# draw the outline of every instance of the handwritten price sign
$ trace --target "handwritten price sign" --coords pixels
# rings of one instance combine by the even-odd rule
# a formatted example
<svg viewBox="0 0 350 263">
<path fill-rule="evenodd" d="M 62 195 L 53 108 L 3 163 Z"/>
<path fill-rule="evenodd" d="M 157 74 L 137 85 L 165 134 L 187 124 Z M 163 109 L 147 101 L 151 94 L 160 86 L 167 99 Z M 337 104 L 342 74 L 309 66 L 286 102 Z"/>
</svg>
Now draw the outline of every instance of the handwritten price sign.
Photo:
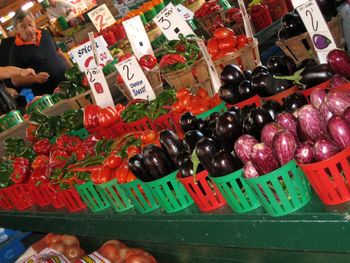
<svg viewBox="0 0 350 263">
<path fill-rule="evenodd" d="M 108 8 L 105 4 L 102 5 L 92 11 L 88 13 L 88 15 L 95 27 L 99 32 L 104 29 L 110 26 L 115 23 L 115 20 L 113 16 Z"/>
<path fill-rule="evenodd" d="M 69 54 L 78 65 L 81 71 L 85 71 L 84 70 L 89 68 L 96 67 L 96 64 L 94 60 L 94 57 L 91 43 L 87 41 L 87 43 L 81 45 L 69 51 Z M 103 66 L 105 66 L 112 61 L 113 61 L 113 58 L 110 53 L 107 47 L 107 44 L 102 36 L 98 36 L 100 37 L 95 38 L 96 49 L 98 54 L 99 62 L 99 66 L 105 67 Z"/>
</svg>

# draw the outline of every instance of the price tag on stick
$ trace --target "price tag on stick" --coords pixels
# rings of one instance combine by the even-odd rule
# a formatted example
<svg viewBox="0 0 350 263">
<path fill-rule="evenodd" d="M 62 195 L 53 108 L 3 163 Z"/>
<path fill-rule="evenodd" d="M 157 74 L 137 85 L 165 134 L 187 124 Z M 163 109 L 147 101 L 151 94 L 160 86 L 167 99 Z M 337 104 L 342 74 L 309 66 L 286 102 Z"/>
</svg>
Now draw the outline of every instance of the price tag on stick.
<svg viewBox="0 0 350 263">
<path fill-rule="evenodd" d="M 155 94 L 150 84 L 138 62 L 135 56 L 133 56 L 126 60 L 116 64 L 116 67 L 122 78 L 127 87 L 128 88 L 133 99 L 141 99 L 152 100 L 156 98 Z"/>
<path fill-rule="evenodd" d="M 144 55 L 149 54 L 154 55 L 151 44 L 149 40 L 148 36 L 142 23 L 140 16 L 136 16 L 123 22 L 123 25 L 127 35 L 130 43 L 131 43 L 132 48 L 135 55 L 138 59 Z"/>
<path fill-rule="evenodd" d="M 310 0 L 299 6 L 295 6 L 299 14 L 302 19 L 309 34 L 320 62 L 321 63 L 327 63 L 326 57 L 330 51 L 337 48 L 335 42 L 326 22 L 315 0 Z M 302 3 L 300 1 L 293 1 L 293 5 Z"/>
<path fill-rule="evenodd" d="M 248 37 L 254 38 L 253 30 L 252 29 L 250 20 L 246 10 L 245 4 L 243 0 L 238 0 L 239 7 L 241 11 L 244 24 L 246 35 Z"/>
<path fill-rule="evenodd" d="M 103 4 L 90 12 L 88 14 L 89 17 L 92 22 L 97 30 L 97 31 L 101 32 L 100 31 L 112 25 L 116 22 L 113 16 L 110 11 L 106 5 L 107 4 Z"/>
<path fill-rule="evenodd" d="M 201 51 L 206 62 L 208 66 L 208 69 L 211 80 L 212 86 L 212 90 L 211 95 L 213 95 L 218 92 L 221 85 L 221 82 L 217 72 L 214 64 L 212 60 L 204 42 L 202 39 L 197 38 L 196 40 Z"/>
<path fill-rule="evenodd" d="M 190 35 L 194 35 L 194 33 L 190 26 L 187 23 L 178 11 L 176 7 L 171 3 L 169 3 L 153 20 L 161 30 L 168 40 L 180 39 L 178 37 L 178 36 L 181 32 L 184 36 Z"/>
</svg>

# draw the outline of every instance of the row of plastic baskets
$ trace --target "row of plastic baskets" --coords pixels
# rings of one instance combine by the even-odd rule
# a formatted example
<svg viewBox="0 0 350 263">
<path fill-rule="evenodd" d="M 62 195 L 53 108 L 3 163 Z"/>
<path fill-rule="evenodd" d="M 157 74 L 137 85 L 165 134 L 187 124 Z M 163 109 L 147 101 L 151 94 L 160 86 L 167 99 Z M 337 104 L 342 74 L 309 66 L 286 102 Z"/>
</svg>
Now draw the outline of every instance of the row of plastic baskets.
<svg viewBox="0 0 350 263">
<path fill-rule="evenodd" d="M 207 111 L 202 113 L 198 115 L 197 114 L 197 118 L 199 118 L 204 119 L 208 117 L 213 113 L 217 112 L 221 113 L 226 111 L 227 110 L 226 106 L 224 102 L 221 103 Z"/>
<path fill-rule="evenodd" d="M 34 110 L 41 111 L 54 105 L 54 101 L 52 99 L 51 95 L 45 95 L 41 98 L 39 99 L 34 102 L 30 105 L 26 111 L 27 111 L 27 114 L 31 114 Z"/>
<path fill-rule="evenodd" d="M 252 97 L 235 104 L 231 105 L 232 104 L 226 104 L 226 107 L 229 108 L 233 106 L 235 106 L 239 108 L 240 109 L 244 108 L 246 106 L 251 105 L 255 105 L 257 107 L 261 106 L 261 97 L 258 95 L 256 95 Z"/>
<path fill-rule="evenodd" d="M 18 124 L 23 122 L 24 121 L 21 113 L 17 110 L 13 110 L 2 117 L 0 119 L 0 131 L 4 131 L 8 129 L 17 125 Z"/>
</svg>

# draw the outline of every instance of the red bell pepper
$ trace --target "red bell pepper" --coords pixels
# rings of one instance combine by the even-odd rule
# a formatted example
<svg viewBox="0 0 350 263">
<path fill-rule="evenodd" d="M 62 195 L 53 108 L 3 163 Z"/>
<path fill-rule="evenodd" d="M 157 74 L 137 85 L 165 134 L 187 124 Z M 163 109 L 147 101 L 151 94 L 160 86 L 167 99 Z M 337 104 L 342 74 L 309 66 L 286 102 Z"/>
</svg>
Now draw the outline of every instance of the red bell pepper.
<svg viewBox="0 0 350 263">
<path fill-rule="evenodd" d="M 38 125 L 32 123 L 31 122 L 26 130 L 26 137 L 29 141 L 33 143 L 34 142 L 37 140 L 36 136 L 35 136 L 37 128 L 38 130 Z"/>
<path fill-rule="evenodd" d="M 31 164 L 31 168 L 34 169 L 36 169 L 40 167 L 47 167 L 49 163 L 49 159 L 48 156 L 44 155 L 38 155 L 38 157 L 37 155 Z"/>
<path fill-rule="evenodd" d="M 117 122 L 120 118 L 120 116 L 115 108 L 111 106 L 109 106 L 105 108 L 101 108 L 98 115 L 99 121 L 101 127 L 108 127 Z"/>
<path fill-rule="evenodd" d="M 157 59 L 152 55 L 148 54 L 143 56 L 139 59 L 139 62 L 140 66 L 145 68 L 148 69 L 153 69 L 157 64 Z"/>
<path fill-rule="evenodd" d="M 33 184 L 36 186 L 40 185 L 41 183 L 49 181 L 49 176 L 48 178 L 47 171 L 48 171 L 47 167 L 41 166 L 43 167 L 38 167 L 33 170 L 31 174 L 28 182 Z"/>
<path fill-rule="evenodd" d="M 56 139 L 56 145 L 57 145 L 59 150 L 62 150 L 67 152 L 72 153 L 79 149 L 81 147 L 82 143 L 81 139 L 79 137 L 75 136 L 71 136 L 69 135 L 63 134 Z"/>
<path fill-rule="evenodd" d="M 116 104 L 115 108 L 117 112 L 118 120 L 121 120 L 121 115 L 123 111 L 125 108 L 125 106 L 119 103 L 117 104 Z"/>
<path fill-rule="evenodd" d="M 51 149 L 51 145 L 49 139 L 45 138 L 36 142 L 33 146 L 34 152 L 38 155 L 49 155 Z"/>
<path fill-rule="evenodd" d="M 104 166 L 102 165 L 100 169 L 92 171 L 91 175 L 91 179 L 93 183 L 98 184 L 100 184 L 108 182 L 111 178 L 111 170 L 108 166 Z"/>
<path fill-rule="evenodd" d="M 69 158 L 69 156 L 67 152 L 60 150 L 55 150 L 50 156 L 50 166 L 53 168 L 61 168 L 65 165 Z"/>
<path fill-rule="evenodd" d="M 115 169 L 119 167 L 122 163 L 122 158 L 118 155 L 111 154 L 111 155 L 106 158 L 104 162 L 104 165 L 109 167 L 111 169 Z"/>
<path fill-rule="evenodd" d="M 26 182 L 30 172 L 30 161 L 27 159 L 22 157 L 18 157 L 14 159 L 13 166 L 13 172 L 11 175 L 11 179 L 14 183 L 18 184 L 19 183 L 24 183 Z"/>
<path fill-rule="evenodd" d="M 130 58 L 131 56 L 132 58 L 132 54 L 128 53 L 126 54 L 125 54 L 119 57 L 118 62 L 121 62 Z"/>
<path fill-rule="evenodd" d="M 100 110 L 100 107 L 96 105 L 87 105 L 84 109 L 84 127 L 88 129 L 89 128 L 94 128 L 99 126 L 99 121 L 98 114 Z"/>
<path fill-rule="evenodd" d="M 186 63 L 186 58 L 183 56 L 179 54 L 167 54 L 163 56 L 160 61 L 160 67 L 163 68 L 167 66 L 176 64 L 181 63 Z"/>
</svg>

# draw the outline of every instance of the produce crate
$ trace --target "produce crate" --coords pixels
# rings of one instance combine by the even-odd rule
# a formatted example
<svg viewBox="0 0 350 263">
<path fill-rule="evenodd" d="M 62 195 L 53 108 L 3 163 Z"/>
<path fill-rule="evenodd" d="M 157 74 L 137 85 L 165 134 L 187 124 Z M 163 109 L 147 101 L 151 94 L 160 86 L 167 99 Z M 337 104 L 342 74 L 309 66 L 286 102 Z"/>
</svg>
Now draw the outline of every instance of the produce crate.
<svg viewBox="0 0 350 263">
<path fill-rule="evenodd" d="M 177 134 L 180 135 L 182 134 L 182 130 L 179 121 L 178 116 L 174 116 L 176 115 L 174 113 L 170 111 L 170 112 L 161 116 L 160 116 L 153 120 L 152 125 L 152 129 L 153 129 L 160 132 L 161 131 L 165 129 L 168 129 L 173 131 Z"/>
<path fill-rule="evenodd" d="M 91 89 L 88 90 L 81 94 L 72 98 L 66 100 L 66 101 L 71 107 L 71 109 L 81 109 L 88 105 L 94 104 L 94 97 L 92 93 Z"/>
<path fill-rule="evenodd" d="M 221 72 L 224 67 L 229 64 L 234 64 L 238 66 L 243 70 L 251 70 L 255 69 L 256 66 L 261 65 L 261 63 L 257 39 L 254 39 L 253 42 L 235 52 L 224 57 L 216 60 L 215 59 L 214 64 L 217 70 L 217 72 Z"/>
<path fill-rule="evenodd" d="M 50 205 L 51 203 L 51 198 L 47 191 L 41 189 L 44 189 L 38 185 L 38 186 L 31 183 L 28 183 L 27 185 L 30 192 L 36 204 L 40 206 L 40 207 L 44 207 Z"/>
<path fill-rule="evenodd" d="M 240 102 L 233 105 L 229 104 L 226 105 L 227 108 L 229 108 L 233 106 L 235 106 L 241 109 L 246 106 L 249 105 L 255 105 L 257 107 L 261 106 L 261 97 L 258 95 L 256 95 L 250 98 Z"/>
<path fill-rule="evenodd" d="M 35 199 L 33 198 L 30 190 L 26 184 L 15 184 L 13 185 L 8 187 L 4 189 L 3 190 L 11 202 L 18 211 L 22 211 L 30 208 L 35 205 Z"/>
<path fill-rule="evenodd" d="M 0 131 L 6 131 L 6 130 L 15 126 L 23 122 L 23 118 L 21 113 L 17 110 L 14 110 L 8 113 L 4 116 L 0 118 Z"/>
<path fill-rule="evenodd" d="M 207 111 L 196 116 L 198 118 L 205 119 L 211 115 L 213 113 L 217 112 L 221 113 L 226 111 L 227 109 L 227 108 L 224 102 L 221 103 L 213 108 Z"/>
<path fill-rule="evenodd" d="M 43 97 L 37 100 L 30 105 L 27 110 L 26 109 L 27 114 L 31 114 L 34 110 L 42 111 L 54 105 L 54 103 L 51 97 L 51 95 L 44 95 Z"/>
<path fill-rule="evenodd" d="M 45 182 L 39 186 L 39 188 L 42 193 L 50 198 L 50 202 L 53 207 L 57 209 L 63 208 L 64 206 L 64 202 L 63 204 L 62 198 L 59 198 L 59 190 L 55 189 L 49 182 Z"/>
<path fill-rule="evenodd" d="M 62 190 L 58 192 L 57 196 L 58 202 L 64 204 L 65 208 L 67 208 L 69 212 L 77 212 L 85 209 L 86 208 L 86 204 L 83 202 L 75 188 L 69 188 L 71 189 Z"/>
<path fill-rule="evenodd" d="M 222 9 L 214 12 L 209 15 L 203 16 L 205 17 L 196 18 L 196 19 L 204 30 L 211 36 L 213 35 L 213 27 L 218 19 L 221 19 L 222 21 L 226 21 L 225 11 L 226 10 Z"/>
<path fill-rule="evenodd" d="M 290 95 L 298 91 L 297 85 L 292 87 L 284 91 L 272 96 L 266 97 L 262 97 L 260 98 L 264 101 L 274 100 L 281 104 L 282 105 L 285 99 Z"/>
<path fill-rule="evenodd" d="M 8 195 L 4 189 L 1 189 L 0 192 L 0 209 L 3 210 L 10 210 L 14 209 L 14 206 L 12 202 L 8 196 Z"/>
<path fill-rule="evenodd" d="M 263 7 L 265 7 L 256 12 L 250 14 L 252 22 L 253 26 L 254 24 L 255 32 L 258 32 L 266 28 L 272 24 L 272 19 L 270 11 L 267 5 L 264 4 Z"/>
</svg>

